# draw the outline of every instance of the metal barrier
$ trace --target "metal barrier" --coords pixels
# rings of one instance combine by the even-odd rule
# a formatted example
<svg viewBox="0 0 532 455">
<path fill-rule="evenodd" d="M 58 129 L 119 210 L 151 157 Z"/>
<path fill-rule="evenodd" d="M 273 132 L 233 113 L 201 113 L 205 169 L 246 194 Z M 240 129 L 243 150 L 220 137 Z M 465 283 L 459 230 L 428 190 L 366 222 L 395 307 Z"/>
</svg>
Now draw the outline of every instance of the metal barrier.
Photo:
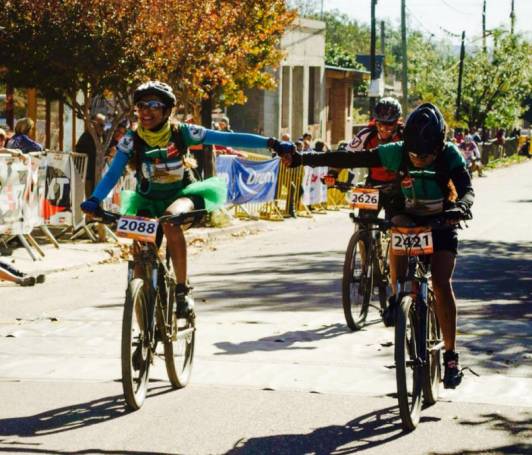
<svg viewBox="0 0 532 455">
<path fill-rule="evenodd" d="M 497 140 L 493 140 L 479 144 L 481 155 L 481 160 L 484 165 L 488 164 L 490 160 L 500 159 L 506 157 L 511 156 L 518 153 L 518 148 L 519 142 L 517 137 L 513 137 L 505 140 L 505 144 L 498 144 Z"/>
</svg>

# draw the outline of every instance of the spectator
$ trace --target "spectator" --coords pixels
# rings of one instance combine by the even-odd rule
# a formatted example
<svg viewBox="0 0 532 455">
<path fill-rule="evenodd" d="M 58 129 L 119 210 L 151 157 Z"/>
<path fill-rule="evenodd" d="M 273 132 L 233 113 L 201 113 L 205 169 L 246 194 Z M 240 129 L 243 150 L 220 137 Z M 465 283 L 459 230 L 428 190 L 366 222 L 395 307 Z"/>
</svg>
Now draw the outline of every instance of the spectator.
<svg viewBox="0 0 532 455">
<path fill-rule="evenodd" d="M 219 120 L 218 125 L 220 131 L 229 132 L 233 132 L 230 128 L 230 122 L 228 117 L 226 115 Z"/>
<path fill-rule="evenodd" d="M 528 136 L 527 138 L 520 148 L 518 154 L 521 156 L 526 156 L 527 158 L 531 158 L 532 156 L 532 155 L 530 152 L 530 139 Z"/>
<path fill-rule="evenodd" d="M 471 128 L 470 130 L 470 134 L 472 137 L 473 141 L 477 144 L 481 143 L 482 141 L 481 137 L 477 129 L 478 128 Z"/>
<path fill-rule="evenodd" d="M 111 140 L 110 145 L 106 153 L 105 158 L 106 163 L 110 163 L 116 152 L 116 146 L 122 137 L 123 137 L 127 130 L 125 123 L 120 123 L 117 127 L 115 131 Z"/>
<path fill-rule="evenodd" d="M 12 282 L 17 284 L 21 286 L 32 286 L 38 283 L 43 283 L 45 280 L 45 275 L 39 274 L 35 276 L 24 273 L 18 270 L 6 263 L 0 261 L 0 280 Z"/>
<path fill-rule="evenodd" d="M 319 140 L 318 139 L 315 143 L 314 147 L 314 151 L 324 153 L 329 151 L 329 149 L 327 145 L 323 141 Z"/>
<path fill-rule="evenodd" d="M 291 137 L 290 134 L 286 133 L 283 133 L 281 137 L 281 141 L 285 142 L 289 142 L 291 141 Z"/>
<path fill-rule="evenodd" d="M 28 153 L 34 151 L 42 151 L 43 149 L 42 145 L 38 143 L 33 140 L 28 136 L 34 127 L 34 121 L 30 118 L 21 118 L 16 122 L 15 129 L 15 134 L 7 143 L 7 148 L 16 149 L 22 150 L 23 153 Z"/>
<path fill-rule="evenodd" d="M 78 153 L 86 154 L 88 158 L 86 179 L 85 182 L 85 191 L 86 195 L 92 194 L 95 182 L 96 162 L 96 158 L 97 148 L 93 138 L 89 131 L 86 130 L 80 137 L 75 147 L 75 151 Z M 93 124 L 100 143 L 103 139 L 105 120 L 105 116 L 102 114 L 97 114 L 90 120 Z"/>
<path fill-rule="evenodd" d="M 454 136 L 455 142 L 455 143 L 460 144 L 464 141 L 464 135 L 461 129 L 457 129 Z"/>
<path fill-rule="evenodd" d="M 0 129 L 0 148 L 4 148 L 7 139 L 7 135 L 6 131 L 1 128 Z"/>
<path fill-rule="evenodd" d="M 313 150 L 311 144 L 312 139 L 312 135 L 309 133 L 304 133 L 302 137 L 303 145 L 303 151 L 306 152 L 312 152 Z"/>
<path fill-rule="evenodd" d="M 303 150 L 303 141 L 301 140 L 297 140 L 296 142 L 295 140 L 295 145 L 297 152 L 302 152 Z"/>
<path fill-rule="evenodd" d="M 498 130 L 496 134 L 496 143 L 501 146 L 505 144 L 506 140 L 504 128 L 503 130 L 502 128 Z"/>
</svg>

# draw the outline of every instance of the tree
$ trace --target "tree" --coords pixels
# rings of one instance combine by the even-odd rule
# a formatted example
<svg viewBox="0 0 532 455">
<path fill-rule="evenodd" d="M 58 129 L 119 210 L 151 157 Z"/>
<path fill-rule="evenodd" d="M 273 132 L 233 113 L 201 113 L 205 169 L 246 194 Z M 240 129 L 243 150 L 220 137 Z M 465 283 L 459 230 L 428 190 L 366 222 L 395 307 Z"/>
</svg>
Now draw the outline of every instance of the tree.
<svg viewBox="0 0 532 455">
<path fill-rule="evenodd" d="M 296 15 L 285 7 L 284 0 L 235 0 L 228 2 L 217 0 L 83 0 L 7 0 L 0 11 L 0 25 L 7 29 L 0 36 L 0 60 L 5 67 L 0 77 L 13 86 L 21 88 L 34 87 L 47 99 L 60 99 L 68 103 L 84 121 L 97 146 L 97 173 L 103 163 L 103 157 L 116 126 L 131 109 L 131 92 L 138 83 L 147 79 L 168 80 L 176 90 L 180 105 L 198 107 L 203 97 L 223 96 L 226 103 L 243 102 L 245 98 L 242 90 L 246 87 L 270 87 L 274 84 L 269 68 L 278 64 L 283 56 L 277 46 L 284 30 Z M 113 98 L 117 110 L 113 125 L 103 143 L 99 141 L 90 119 L 91 107 L 99 95 Z M 83 103 L 77 103 L 76 95 L 80 90 L 84 95 Z"/>
<path fill-rule="evenodd" d="M 91 134 L 97 147 L 96 168 L 99 176 L 103 162 L 104 152 L 108 146 L 115 128 L 131 108 L 130 93 L 132 85 L 150 76 L 155 76 L 158 68 L 151 60 L 150 55 L 160 44 L 161 35 L 151 34 L 144 27 L 150 11 L 160 3 L 155 0 L 44 0 L 37 2 L 30 0 L 7 0 L 0 11 L 0 25 L 6 28 L 0 36 L 0 59 L 5 67 L 1 77 L 8 83 L 19 88 L 36 88 L 47 99 L 62 100 L 71 106 L 78 117 L 84 119 L 86 128 Z M 113 126 L 102 144 L 90 120 L 92 107 L 96 97 L 103 95 L 111 96 L 114 100 L 117 110 Z M 83 102 L 78 102 L 76 94 L 83 93 Z"/>
<path fill-rule="evenodd" d="M 531 46 L 518 35 L 511 35 L 499 30 L 494 33 L 494 46 L 491 54 L 478 51 L 466 57 L 464 68 L 464 77 L 462 103 L 462 117 L 469 127 L 477 126 L 496 127 L 513 127 L 524 111 L 523 102 L 532 91 Z"/>
</svg>

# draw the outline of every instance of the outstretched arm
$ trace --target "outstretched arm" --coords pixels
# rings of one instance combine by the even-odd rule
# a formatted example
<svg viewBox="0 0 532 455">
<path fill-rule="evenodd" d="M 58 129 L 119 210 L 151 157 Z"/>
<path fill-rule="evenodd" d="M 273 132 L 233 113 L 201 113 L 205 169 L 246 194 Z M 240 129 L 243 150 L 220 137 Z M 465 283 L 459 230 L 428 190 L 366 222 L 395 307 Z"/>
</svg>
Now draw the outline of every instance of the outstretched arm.
<svg viewBox="0 0 532 455">
<path fill-rule="evenodd" d="M 373 151 L 364 151 L 355 153 L 345 152 L 317 153 L 293 154 L 291 157 L 291 167 L 302 165 L 313 167 L 326 166 L 337 168 L 373 167 L 383 166 L 378 154 Z"/>
<path fill-rule="evenodd" d="M 211 145 L 218 145 L 227 147 L 244 148 L 268 148 L 268 138 L 259 135 L 244 133 L 239 133 L 225 132 L 207 129 L 203 142 L 204 144 Z"/>
<path fill-rule="evenodd" d="M 456 189 L 458 197 L 457 204 L 468 210 L 472 207 L 474 200 L 474 192 L 470 176 L 465 167 L 461 166 L 451 171 L 451 179 Z"/>
<path fill-rule="evenodd" d="M 92 197 L 97 199 L 99 203 L 106 197 L 116 184 L 122 175 L 125 168 L 128 162 L 129 158 L 127 154 L 119 150 L 118 150 L 114 157 L 108 170 L 93 192 Z"/>
</svg>

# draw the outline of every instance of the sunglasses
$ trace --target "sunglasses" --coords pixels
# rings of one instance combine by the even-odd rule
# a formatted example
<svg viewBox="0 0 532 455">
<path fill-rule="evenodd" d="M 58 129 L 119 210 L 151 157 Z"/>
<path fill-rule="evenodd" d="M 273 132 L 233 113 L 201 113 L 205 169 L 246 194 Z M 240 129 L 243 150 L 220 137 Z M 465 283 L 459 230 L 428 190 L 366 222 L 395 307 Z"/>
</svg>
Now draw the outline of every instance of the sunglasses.
<svg viewBox="0 0 532 455">
<path fill-rule="evenodd" d="M 137 109 L 141 110 L 144 109 L 156 110 L 165 108 L 165 104 L 159 101 L 155 100 L 151 100 L 149 101 L 139 101 L 136 105 Z"/>
</svg>

